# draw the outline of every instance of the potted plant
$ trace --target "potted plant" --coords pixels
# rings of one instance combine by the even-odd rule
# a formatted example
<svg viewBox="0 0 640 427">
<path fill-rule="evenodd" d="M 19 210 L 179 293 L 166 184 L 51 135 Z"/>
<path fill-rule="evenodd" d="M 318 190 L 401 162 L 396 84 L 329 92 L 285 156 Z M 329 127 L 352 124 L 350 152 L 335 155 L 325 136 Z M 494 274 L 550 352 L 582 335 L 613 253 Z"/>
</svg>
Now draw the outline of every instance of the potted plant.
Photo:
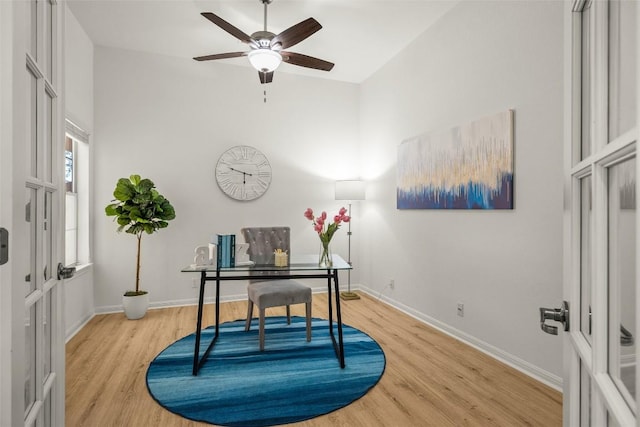
<svg viewBox="0 0 640 427">
<path fill-rule="evenodd" d="M 135 289 L 125 292 L 123 299 L 123 305 L 125 313 L 128 319 L 138 319 L 143 317 L 146 313 L 149 303 L 147 291 L 140 290 L 140 259 L 141 241 L 143 233 L 152 234 L 157 231 L 168 226 L 168 221 L 175 219 L 175 211 L 170 202 L 158 193 L 153 182 L 148 179 L 143 179 L 138 175 L 132 175 L 128 178 L 120 178 L 113 193 L 114 199 L 105 209 L 106 216 L 113 216 L 118 225 L 118 232 L 124 231 L 127 233 L 135 235 L 137 239 L 137 251 Z"/>
</svg>

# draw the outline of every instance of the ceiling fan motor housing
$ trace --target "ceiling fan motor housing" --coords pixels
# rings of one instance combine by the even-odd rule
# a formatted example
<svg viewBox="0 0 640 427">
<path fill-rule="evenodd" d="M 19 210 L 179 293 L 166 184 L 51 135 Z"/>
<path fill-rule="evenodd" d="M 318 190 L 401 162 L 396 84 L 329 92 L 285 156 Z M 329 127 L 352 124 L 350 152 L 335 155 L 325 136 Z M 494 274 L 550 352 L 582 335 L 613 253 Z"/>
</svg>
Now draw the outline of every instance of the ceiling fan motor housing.
<svg viewBox="0 0 640 427">
<path fill-rule="evenodd" d="M 259 48 L 270 48 L 270 45 L 271 41 L 275 35 L 274 33 L 267 31 L 257 31 L 259 32 L 254 32 L 251 36 L 251 38 L 257 42 L 259 46 Z"/>
</svg>

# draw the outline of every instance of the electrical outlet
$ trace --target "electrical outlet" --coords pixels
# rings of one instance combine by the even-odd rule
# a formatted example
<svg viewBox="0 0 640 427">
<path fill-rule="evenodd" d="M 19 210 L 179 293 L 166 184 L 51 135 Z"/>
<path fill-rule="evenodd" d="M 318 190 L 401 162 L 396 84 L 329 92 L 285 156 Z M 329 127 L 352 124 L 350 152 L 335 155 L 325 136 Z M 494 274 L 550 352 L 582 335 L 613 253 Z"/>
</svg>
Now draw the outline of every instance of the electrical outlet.
<svg viewBox="0 0 640 427">
<path fill-rule="evenodd" d="M 193 289 L 197 288 L 197 280 L 196 278 L 192 278 L 192 287 Z"/>
<path fill-rule="evenodd" d="M 457 315 L 461 317 L 464 317 L 464 304 L 462 303 L 457 303 Z"/>
<path fill-rule="evenodd" d="M 389 283 L 389 287 L 392 289 L 395 289 L 395 283 L 394 279 L 390 279 Z"/>
</svg>

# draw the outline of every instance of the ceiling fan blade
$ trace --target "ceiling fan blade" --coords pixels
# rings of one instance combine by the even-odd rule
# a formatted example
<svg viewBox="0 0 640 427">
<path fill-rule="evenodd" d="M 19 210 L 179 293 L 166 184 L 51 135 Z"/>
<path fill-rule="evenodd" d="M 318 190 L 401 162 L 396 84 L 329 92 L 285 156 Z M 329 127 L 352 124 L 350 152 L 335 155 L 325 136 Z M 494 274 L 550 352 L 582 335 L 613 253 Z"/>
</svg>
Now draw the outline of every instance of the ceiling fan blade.
<svg viewBox="0 0 640 427">
<path fill-rule="evenodd" d="M 281 49 L 285 49 L 294 45 L 304 40 L 322 28 L 322 26 L 313 18 L 308 18 L 308 19 L 297 24 L 285 30 L 279 34 L 273 37 L 270 44 L 272 48 L 279 44 Z"/>
<path fill-rule="evenodd" d="M 215 54 L 196 57 L 192 58 L 195 60 L 200 61 L 204 61 L 222 59 L 233 58 L 245 56 L 249 53 L 247 52 L 230 52 L 232 53 Z"/>
<path fill-rule="evenodd" d="M 284 62 L 294 65 L 326 71 L 330 71 L 334 67 L 333 63 L 320 59 L 313 57 L 297 53 L 291 52 L 285 52 L 280 52 Z"/>
<path fill-rule="evenodd" d="M 274 73 L 273 71 L 265 73 L 260 71 L 258 72 L 261 84 L 271 83 L 273 81 L 273 77 Z"/>
<path fill-rule="evenodd" d="M 258 47 L 258 43 L 248 35 L 236 27 L 214 14 L 210 12 L 204 12 L 200 14 L 221 28 L 241 41 L 245 43 L 253 45 Z"/>
</svg>

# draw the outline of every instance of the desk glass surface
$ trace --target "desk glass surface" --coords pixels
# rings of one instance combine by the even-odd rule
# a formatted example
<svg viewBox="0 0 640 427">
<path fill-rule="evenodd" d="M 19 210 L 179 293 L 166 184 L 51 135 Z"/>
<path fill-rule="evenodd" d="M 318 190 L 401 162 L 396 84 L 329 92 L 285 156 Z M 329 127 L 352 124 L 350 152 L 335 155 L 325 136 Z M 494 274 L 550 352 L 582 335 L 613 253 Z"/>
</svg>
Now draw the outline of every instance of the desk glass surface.
<svg viewBox="0 0 640 427">
<path fill-rule="evenodd" d="M 228 268 L 220 268 L 219 272 L 244 272 L 259 271 L 263 272 L 268 271 L 286 271 L 293 272 L 339 270 L 349 270 L 352 268 L 341 256 L 334 254 L 332 267 L 320 267 L 318 264 L 319 255 L 300 254 L 302 255 L 292 255 L 289 260 L 289 265 L 286 267 L 277 267 L 273 264 L 269 265 L 244 265 Z M 217 271 L 216 267 L 211 264 L 206 266 L 189 266 L 182 269 L 181 272 L 196 272 L 209 271 L 213 272 Z"/>
</svg>

